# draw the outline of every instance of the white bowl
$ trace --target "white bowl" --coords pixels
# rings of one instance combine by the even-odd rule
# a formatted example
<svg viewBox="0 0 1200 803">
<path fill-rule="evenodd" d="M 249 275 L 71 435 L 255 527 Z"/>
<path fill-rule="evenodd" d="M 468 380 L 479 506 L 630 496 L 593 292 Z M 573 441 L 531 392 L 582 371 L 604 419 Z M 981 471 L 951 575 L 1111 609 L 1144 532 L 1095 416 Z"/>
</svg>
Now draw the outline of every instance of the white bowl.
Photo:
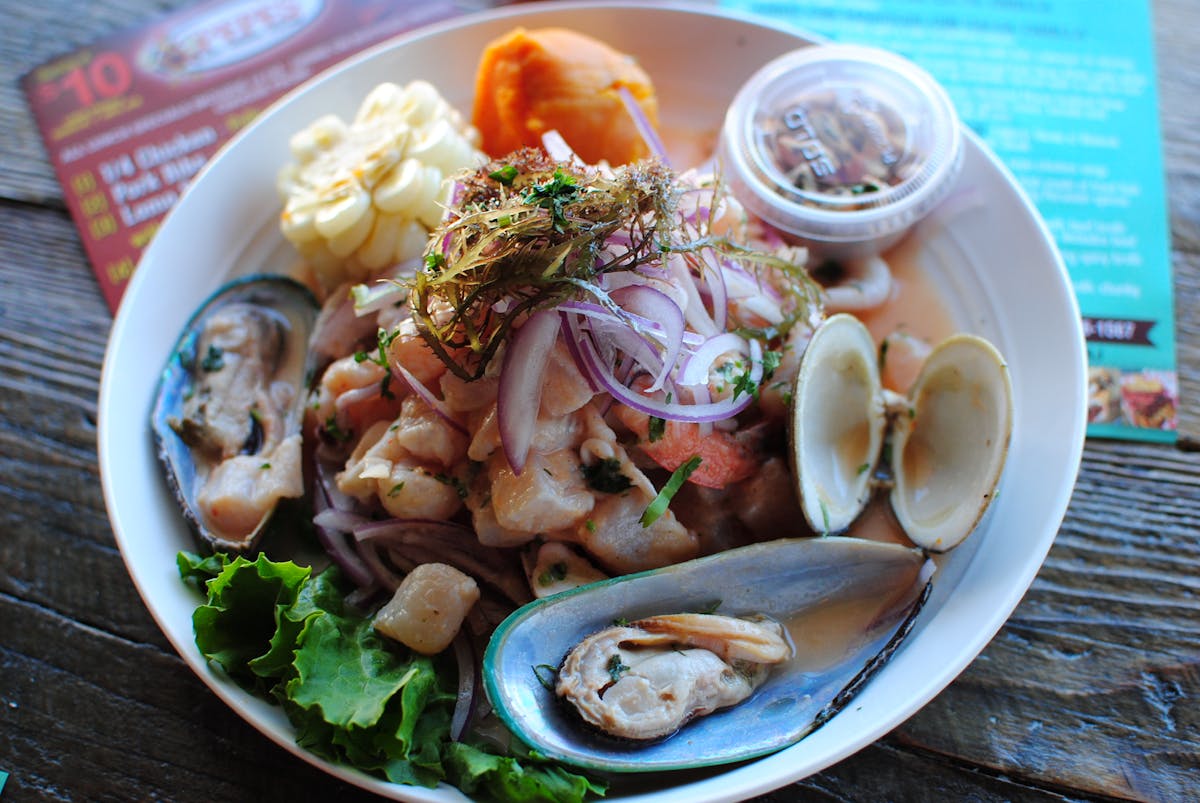
<svg viewBox="0 0 1200 803">
<path fill-rule="evenodd" d="M 190 617 L 198 599 L 177 577 L 175 554 L 195 546 L 158 470 L 148 426 L 152 394 L 174 339 L 192 310 L 217 286 L 233 274 L 284 268 L 294 260 L 276 228 L 279 203 L 273 184 L 292 133 L 325 112 L 350 117 L 362 96 L 378 82 L 427 78 L 463 110 L 469 110 L 476 61 L 484 43 L 514 26 L 573 26 L 635 55 L 657 84 L 666 132 L 689 129 L 709 133 L 713 144 L 725 109 L 741 84 L 763 63 L 811 39 L 765 22 L 685 5 L 571 3 L 514 7 L 437 25 L 375 48 L 300 87 L 258 118 L 211 160 L 164 222 L 136 271 L 112 329 L 99 398 L 99 454 L 104 493 L 116 539 L 139 593 L 174 647 L 212 690 L 267 737 L 333 775 L 396 800 L 445 801 L 464 799 L 456 790 L 400 787 L 317 758 L 296 746 L 292 729 L 279 708 L 250 696 L 207 665 L 194 644 Z M 1006 476 L 988 522 L 962 547 L 943 559 L 932 598 L 906 644 L 849 707 L 797 745 L 752 763 L 704 775 L 639 777 L 608 799 L 637 800 L 653 792 L 655 801 L 735 800 L 766 792 L 821 770 L 859 750 L 908 718 L 957 676 L 998 631 L 1034 579 L 1065 512 L 1080 460 L 1085 427 L 1085 354 L 1079 316 L 1064 266 L 1042 221 L 1010 175 L 977 139 L 968 135 L 959 187 L 945 205 L 918 226 L 915 258 L 942 288 L 956 325 L 991 339 L 1009 359 L 1017 414 Z"/>
</svg>

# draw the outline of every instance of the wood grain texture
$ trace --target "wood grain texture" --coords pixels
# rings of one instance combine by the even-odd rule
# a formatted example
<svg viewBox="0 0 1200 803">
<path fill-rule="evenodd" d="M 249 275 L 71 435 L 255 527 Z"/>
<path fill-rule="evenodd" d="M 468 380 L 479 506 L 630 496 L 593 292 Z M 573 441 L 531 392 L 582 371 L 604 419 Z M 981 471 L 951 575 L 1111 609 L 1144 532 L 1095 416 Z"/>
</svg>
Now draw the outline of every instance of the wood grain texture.
<svg viewBox="0 0 1200 803">
<path fill-rule="evenodd" d="M 16 83 L 19 75 L 44 60 L 187 1 L 122 0 L 85 6 L 61 0 L 24 3 L 0 0 L 0 124 L 7 135 L 0 147 L 0 769 L 12 773 L 0 801 L 367 801 L 375 798 L 323 774 L 268 741 L 225 707 L 175 655 L 137 596 L 115 546 L 101 498 L 96 461 L 96 398 L 109 318 Z M 766 796 L 760 801 L 928 801 L 1196 800 L 1200 762 L 1200 450 L 1200 404 L 1200 137 L 1200 4 L 1193 0 L 1154 0 L 1178 327 L 1182 448 L 1090 440 L 1066 519 L 1045 565 L 1008 624 L 967 670 L 930 704 L 884 739 L 820 774 Z"/>
<path fill-rule="evenodd" d="M 1192 449 L 1200 448 L 1200 346 L 1200 227 L 1200 112 L 1196 100 L 1200 91 L 1200 51 L 1194 34 L 1200 27 L 1200 4 L 1189 0 L 1154 0 L 1155 32 L 1161 124 L 1164 135 L 1163 151 L 1167 177 L 1173 267 L 1175 276 L 1177 335 L 1177 356 L 1182 403 L 1179 420 L 1180 446 Z"/>
<path fill-rule="evenodd" d="M 167 12 L 188 5 L 190 0 L 109 0 L 81 5 L 64 2 L 23 2 L 4 0 L 0 5 L 6 22 L 0 29 L 0 126 L 8 141 L 0 152 L 0 197 L 26 202 L 63 207 L 63 193 L 54 176 L 19 84 L 19 77 L 48 60 L 93 43 L 100 38 L 143 23 Z"/>
</svg>

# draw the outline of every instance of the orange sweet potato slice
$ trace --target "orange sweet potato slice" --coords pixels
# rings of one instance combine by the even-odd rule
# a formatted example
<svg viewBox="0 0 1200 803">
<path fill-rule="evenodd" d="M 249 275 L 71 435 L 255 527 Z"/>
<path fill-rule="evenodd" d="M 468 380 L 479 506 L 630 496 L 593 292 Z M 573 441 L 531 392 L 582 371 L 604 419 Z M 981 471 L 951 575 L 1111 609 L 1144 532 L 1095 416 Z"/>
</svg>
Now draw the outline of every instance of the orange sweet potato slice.
<svg viewBox="0 0 1200 803">
<path fill-rule="evenodd" d="M 496 159 L 518 148 L 540 145 L 543 133 L 556 129 L 582 159 L 590 164 L 605 160 L 614 165 L 627 163 L 650 154 L 618 95 L 620 86 L 628 89 L 652 124 L 657 124 L 658 104 L 651 80 L 632 58 L 591 37 L 563 28 L 516 29 L 486 45 L 476 75 L 473 123 L 481 133 L 483 150 Z"/>
</svg>

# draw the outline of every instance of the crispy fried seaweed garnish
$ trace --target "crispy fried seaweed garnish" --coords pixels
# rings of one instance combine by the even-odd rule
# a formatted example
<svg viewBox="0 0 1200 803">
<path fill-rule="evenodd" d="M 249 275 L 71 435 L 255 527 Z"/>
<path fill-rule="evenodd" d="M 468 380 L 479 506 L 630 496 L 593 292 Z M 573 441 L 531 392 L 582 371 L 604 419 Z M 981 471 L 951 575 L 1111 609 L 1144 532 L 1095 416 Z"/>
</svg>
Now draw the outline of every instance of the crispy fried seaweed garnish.
<svg viewBox="0 0 1200 803">
<path fill-rule="evenodd" d="M 537 309 L 549 307 L 569 297 L 596 292 L 595 279 L 605 272 L 632 269 L 657 256 L 666 244 L 666 232 L 658 230 L 662 223 L 672 221 L 677 195 L 672 172 L 656 161 L 643 161 L 605 173 L 576 164 L 555 162 L 539 150 L 523 149 L 460 179 L 452 214 L 431 237 L 423 268 L 414 279 L 414 319 L 423 338 L 455 374 L 467 381 L 480 377 L 515 323 Z M 627 249 L 603 252 L 603 244 L 619 231 L 628 239 Z"/>
<path fill-rule="evenodd" d="M 454 374 L 467 381 L 481 377 L 515 325 L 538 309 L 550 308 L 569 298 L 584 298 L 619 311 L 596 281 L 601 275 L 660 263 L 666 253 L 680 254 L 696 273 L 704 273 L 703 252 L 757 269 L 765 268 L 786 274 L 789 291 L 796 299 L 793 317 L 799 319 L 817 300 L 819 291 L 800 265 L 714 235 L 705 221 L 687 221 L 677 213 L 683 188 L 672 171 L 656 159 L 643 160 L 613 169 L 601 169 L 572 162 L 557 162 L 538 149 L 523 149 L 458 178 L 449 216 L 431 236 L 422 268 L 412 280 L 413 317 L 419 333 Z"/>
</svg>

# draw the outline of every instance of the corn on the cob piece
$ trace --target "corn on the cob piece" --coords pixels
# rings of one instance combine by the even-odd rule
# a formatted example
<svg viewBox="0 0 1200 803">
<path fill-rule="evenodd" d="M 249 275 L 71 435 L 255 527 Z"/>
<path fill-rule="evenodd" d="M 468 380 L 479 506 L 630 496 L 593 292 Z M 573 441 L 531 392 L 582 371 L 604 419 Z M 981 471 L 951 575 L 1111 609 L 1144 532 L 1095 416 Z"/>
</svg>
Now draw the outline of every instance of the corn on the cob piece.
<svg viewBox="0 0 1200 803">
<path fill-rule="evenodd" d="M 447 175 L 483 163 L 478 132 L 426 81 L 414 81 L 403 87 L 393 83 L 380 84 L 365 97 L 353 121 L 348 124 L 335 115 L 323 116 L 293 136 L 289 144 L 293 161 L 282 169 L 277 184 L 284 201 L 280 230 L 312 267 L 326 289 L 348 280 L 360 281 L 381 270 L 422 253 L 430 230 L 440 221 L 449 186 Z"/>
</svg>

